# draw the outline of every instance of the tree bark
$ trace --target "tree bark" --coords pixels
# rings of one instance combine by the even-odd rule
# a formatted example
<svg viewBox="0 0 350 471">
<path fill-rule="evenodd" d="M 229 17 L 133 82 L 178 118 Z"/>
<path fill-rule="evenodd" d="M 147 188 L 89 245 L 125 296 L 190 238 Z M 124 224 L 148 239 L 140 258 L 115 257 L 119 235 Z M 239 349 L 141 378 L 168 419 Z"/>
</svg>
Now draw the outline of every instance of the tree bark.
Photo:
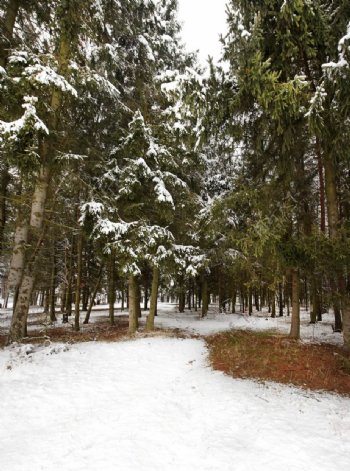
<svg viewBox="0 0 350 471">
<path fill-rule="evenodd" d="M 75 331 L 80 331 L 80 303 L 81 293 L 82 271 L 82 266 L 83 244 L 83 235 L 81 229 L 78 234 L 77 249 L 77 275 L 76 279 L 75 302 L 75 312 L 74 327 Z"/>
<path fill-rule="evenodd" d="M 32 199 L 30 221 L 28 231 L 28 240 L 25 242 L 29 245 L 22 269 L 21 283 L 19 287 L 17 301 L 19 304 L 18 310 L 16 304 L 13 315 L 9 336 L 9 341 L 19 341 L 22 334 L 21 326 L 27 319 L 32 291 L 34 284 L 35 269 L 40 245 L 44 236 L 43 232 L 44 212 L 48 191 L 48 187 L 51 180 L 52 172 L 52 157 L 54 156 L 53 137 L 58 127 L 59 115 L 63 99 L 63 91 L 57 88 L 52 91 L 50 102 L 50 113 L 47 121 L 50 134 L 49 138 L 40 138 L 38 153 L 40 157 L 41 167 L 36 181 L 34 187 L 34 191 Z M 71 39 L 67 31 L 62 27 L 59 40 L 57 57 L 58 67 L 58 71 L 61 75 L 66 76 L 69 63 L 71 48 Z M 66 23 L 63 20 L 61 26 Z"/>
<path fill-rule="evenodd" d="M 300 281 L 299 274 L 297 269 L 292 269 L 292 312 L 291 327 L 289 336 L 293 339 L 300 339 Z"/>
<path fill-rule="evenodd" d="M 146 330 L 149 331 L 154 330 L 154 319 L 157 311 L 157 307 L 158 293 L 160 273 L 159 268 L 155 266 L 153 269 L 153 273 L 151 293 L 151 298 L 149 315 L 148 315 L 146 323 Z"/>
<path fill-rule="evenodd" d="M 7 218 L 7 197 L 8 187 L 10 180 L 10 176 L 8 168 L 8 165 L 5 164 L 1 170 L 0 179 L 0 256 L 1 258 L 4 248 L 4 234 Z"/>
<path fill-rule="evenodd" d="M 253 312 L 253 294 L 252 289 L 250 286 L 248 289 L 248 312 L 249 316 L 251 316 Z"/>
<path fill-rule="evenodd" d="M 20 266 L 18 272 L 21 277 L 16 305 L 15 304 L 9 335 L 9 342 L 20 341 L 23 331 L 22 325 L 26 324 L 34 282 L 36 263 L 43 237 L 44 207 L 46 201 L 47 195 L 49 175 L 43 168 L 40 174 L 40 178 L 34 193 L 31 207 L 30 226 L 25 231 L 27 238 L 26 242 L 30 244 L 22 260 L 26 266 L 24 271 L 24 266 Z"/>
<path fill-rule="evenodd" d="M 56 278 L 56 257 L 55 246 L 55 242 L 53 242 L 52 247 L 52 265 L 51 270 L 50 291 L 50 299 L 49 303 L 50 317 L 50 321 L 53 322 L 57 321 L 55 310 L 55 300 Z"/>
<path fill-rule="evenodd" d="M 85 319 L 83 323 L 86 324 L 90 323 L 89 322 L 90 317 L 91 313 L 95 300 L 98 290 L 100 286 L 103 274 L 103 263 L 100 268 L 97 281 L 94 288 L 93 292 L 91 296 L 90 302 L 87 310 Z"/>
<path fill-rule="evenodd" d="M 272 318 L 276 318 L 276 295 L 275 291 L 270 290 L 271 302 L 271 316 Z"/>
<path fill-rule="evenodd" d="M 203 278 L 201 287 L 202 291 L 202 304 L 201 317 L 203 318 L 207 316 L 209 303 L 208 285 L 208 281 L 206 277 L 204 276 Z"/>
<path fill-rule="evenodd" d="M 113 248 L 109 256 L 108 275 L 108 292 L 109 314 L 109 318 L 111 326 L 115 325 L 115 321 L 114 308 L 116 298 L 115 273 L 115 253 Z"/>
<path fill-rule="evenodd" d="M 17 17 L 20 5 L 20 0 L 9 0 L 3 21 L 3 32 L 2 36 L 0 40 L 0 66 L 5 68 L 7 61 L 9 50 L 11 47 L 13 39 L 13 34 L 15 22 Z"/>
<path fill-rule="evenodd" d="M 129 292 L 129 334 L 133 334 L 137 331 L 138 327 L 139 318 L 138 317 L 138 311 L 136 305 L 138 299 L 137 290 L 138 289 L 137 284 L 136 278 L 134 275 L 130 275 L 128 282 Z"/>
</svg>

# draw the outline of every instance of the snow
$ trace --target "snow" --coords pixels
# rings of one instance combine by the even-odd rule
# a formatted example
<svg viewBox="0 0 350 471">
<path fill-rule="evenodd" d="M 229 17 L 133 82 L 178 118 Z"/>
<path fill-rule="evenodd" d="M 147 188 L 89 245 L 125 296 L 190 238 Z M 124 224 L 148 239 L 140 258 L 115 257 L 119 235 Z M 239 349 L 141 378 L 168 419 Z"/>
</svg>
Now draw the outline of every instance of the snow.
<svg viewBox="0 0 350 471">
<path fill-rule="evenodd" d="M 180 470 L 242 470 L 341 471 L 350 467 L 350 430 L 349 399 L 333 395 L 307 392 L 290 387 L 232 379 L 208 367 L 207 353 L 203 340 L 148 338 L 110 344 L 96 343 L 39 347 L 13 347 L 0 352 L 0 359 L 2 407 L 0 413 L 0 468 L 9 471 L 45 470 L 86 471 L 100 469 L 107 471 Z"/>
<path fill-rule="evenodd" d="M 45 346 L 17 345 L 0 350 L 0 394 L 2 401 L 0 412 L 0 468 L 9 471 L 45 470 L 86 471 L 98 469 L 132 471 L 155 470 L 198 470 L 271 471 L 283 469 L 294 471 L 342 471 L 350 467 L 350 399 L 333 394 L 307 391 L 283 385 L 234 379 L 210 368 L 204 340 L 153 337 L 143 338 L 137 335 L 135 340 L 107 344 L 94 342 L 74 345 L 49 344 Z M 271 319 L 265 311 L 249 316 L 245 314 L 220 314 L 216 306 L 212 304 L 207 318 L 200 320 L 198 312 L 178 313 L 176 304 L 159 303 L 159 313 L 155 321 L 157 327 L 176 328 L 192 334 L 208 335 L 226 330 L 237 329 L 290 331 L 290 317 Z M 303 309 L 301 313 L 301 333 L 303 341 L 341 344 L 341 335 L 332 332 L 333 314 L 325 314 L 322 321 L 313 326 L 309 325 L 309 313 Z M 92 323 L 108 313 L 108 306 L 96 306 L 92 313 Z M 0 311 L 0 327 L 9 326 L 9 309 Z M 32 308 L 32 313 L 37 316 L 40 309 Z"/>
<path fill-rule="evenodd" d="M 328 63 L 322 64 L 322 68 L 326 70 L 335 70 L 339 69 L 348 68 L 349 64 L 347 60 L 344 58 L 345 54 L 349 48 L 348 44 L 347 43 L 350 39 L 350 22 L 347 27 L 347 31 L 346 35 L 343 36 L 338 43 L 338 50 L 339 54 L 338 61 L 336 62 L 332 61 Z"/>
<path fill-rule="evenodd" d="M 34 64 L 36 65 L 26 67 L 22 75 L 27 78 L 32 82 L 44 85 L 54 86 L 64 92 L 68 92 L 75 97 L 79 96 L 77 92 L 72 86 L 64 77 L 60 75 L 51 68 L 40 64 Z"/>
<path fill-rule="evenodd" d="M 169 204 L 174 208 L 175 208 L 172 196 L 169 192 L 165 187 L 164 182 L 159 178 L 154 176 L 153 181 L 155 183 L 155 187 L 154 188 L 157 196 L 157 200 L 160 202 L 168 203 Z"/>
<path fill-rule="evenodd" d="M 193 334 L 204 335 L 212 335 L 217 333 L 231 330 L 272 331 L 288 334 L 290 330 L 291 317 L 286 316 L 273 318 L 265 311 L 256 313 L 252 316 L 240 313 L 233 314 L 219 313 L 217 306 L 211 305 L 207 318 L 203 319 L 199 319 L 199 312 L 189 312 L 181 313 L 177 312 L 177 305 L 164 303 L 160 305 L 160 311 L 158 316 L 155 321 L 157 327 L 172 328 L 179 329 Z M 331 313 L 327 314 L 323 314 L 323 321 L 316 324 L 310 324 L 310 313 L 303 308 L 301 311 L 301 341 L 309 343 L 328 343 L 341 346 L 343 341 L 341 333 L 333 333 L 334 315 Z"/>
<path fill-rule="evenodd" d="M 24 96 L 24 102 L 21 107 L 25 110 L 23 116 L 17 120 L 10 122 L 5 122 L 0 120 L 0 143 L 3 140 L 1 136 L 2 135 L 10 142 L 14 142 L 18 140 L 21 133 L 33 129 L 38 132 L 42 132 L 48 135 L 49 131 L 44 123 L 37 115 L 37 111 L 35 105 L 37 102 L 37 97 L 29 96 Z"/>
</svg>

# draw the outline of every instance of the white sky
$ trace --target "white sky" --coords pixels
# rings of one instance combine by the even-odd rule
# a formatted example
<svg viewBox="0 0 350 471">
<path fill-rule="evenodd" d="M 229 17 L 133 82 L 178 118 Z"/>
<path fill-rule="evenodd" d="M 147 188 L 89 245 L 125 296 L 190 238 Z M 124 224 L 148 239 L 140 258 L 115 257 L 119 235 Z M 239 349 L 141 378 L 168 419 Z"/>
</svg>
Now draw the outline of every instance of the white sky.
<svg viewBox="0 0 350 471">
<path fill-rule="evenodd" d="M 201 64 L 205 64 L 209 54 L 217 60 L 220 55 L 220 48 L 219 35 L 226 33 L 226 21 L 225 6 L 228 0 L 178 0 L 179 6 L 179 19 L 183 26 L 183 30 L 182 35 L 189 51 L 193 51 L 199 49 L 199 57 Z"/>
</svg>

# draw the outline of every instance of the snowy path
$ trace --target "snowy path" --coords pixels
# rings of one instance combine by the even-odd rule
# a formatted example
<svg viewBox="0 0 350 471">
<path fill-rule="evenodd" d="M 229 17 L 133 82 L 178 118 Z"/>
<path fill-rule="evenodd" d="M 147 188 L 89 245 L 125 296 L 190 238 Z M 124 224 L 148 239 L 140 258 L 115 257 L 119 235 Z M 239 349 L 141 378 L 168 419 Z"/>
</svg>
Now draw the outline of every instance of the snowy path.
<svg viewBox="0 0 350 471">
<path fill-rule="evenodd" d="M 311 393 L 279 385 L 263 385 L 250 381 L 234 380 L 210 369 L 207 365 L 207 352 L 203 341 L 158 338 L 109 344 L 95 343 L 68 346 L 52 346 L 39 348 L 34 353 L 24 354 L 25 346 L 0 351 L 0 469 L 8 471 L 144 471 L 190 471 L 194 470 L 271 471 L 342 471 L 350 469 L 350 400 L 334 395 Z"/>
<path fill-rule="evenodd" d="M 233 329 L 258 331 L 275 330 L 283 333 L 288 334 L 290 330 L 291 317 L 286 316 L 282 317 L 271 318 L 267 311 L 256 313 L 252 316 L 240 313 L 234 314 L 219 314 L 217 308 L 211 306 L 208 316 L 204 319 L 199 319 L 199 313 L 193 312 L 178 313 L 176 305 L 172 304 L 160 303 L 159 315 L 155 321 L 156 327 L 173 328 L 177 328 L 193 334 L 197 334 L 206 336 Z M 301 313 L 301 339 L 306 342 L 313 342 L 311 343 L 324 342 L 339 345 L 343 344 L 342 334 L 333 332 L 332 325 L 334 322 L 334 314 L 323 314 L 323 321 L 313 325 L 310 324 L 310 314 L 302 308 Z"/>
</svg>

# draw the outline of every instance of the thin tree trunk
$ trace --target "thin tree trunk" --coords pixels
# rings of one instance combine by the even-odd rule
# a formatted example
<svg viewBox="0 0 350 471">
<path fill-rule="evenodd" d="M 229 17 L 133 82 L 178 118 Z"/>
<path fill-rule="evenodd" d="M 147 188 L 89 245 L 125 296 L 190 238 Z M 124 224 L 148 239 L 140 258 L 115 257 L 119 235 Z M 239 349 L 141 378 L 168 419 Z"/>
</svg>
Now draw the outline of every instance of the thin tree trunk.
<svg viewBox="0 0 350 471">
<path fill-rule="evenodd" d="M 116 297 L 116 288 L 115 283 L 116 279 L 115 274 L 115 253 L 113 248 L 109 257 L 108 276 L 108 292 L 109 314 L 109 318 L 111 326 L 115 325 L 115 321 L 114 308 Z"/>
<path fill-rule="evenodd" d="M 322 153 L 320 143 L 318 138 L 316 138 L 316 149 L 318 166 L 319 184 L 319 189 L 320 211 L 320 226 L 322 233 L 326 233 L 326 222 L 325 199 L 325 190 L 324 173 L 322 157 Z"/>
<path fill-rule="evenodd" d="M 84 319 L 84 324 L 88 324 L 89 322 L 90 317 L 92 309 L 94 305 L 95 299 L 100 286 L 103 274 L 103 263 L 100 268 L 97 281 L 94 288 L 86 314 L 85 321 Z"/>
<path fill-rule="evenodd" d="M 77 248 L 77 275 L 76 280 L 75 303 L 75 320 L 74 325 L 75 331 L 80 331 L 80 303 L 81 293 L 82 271 L 82 266 L 83 244 L 83 235 L 81 230 L 78 235 Z"/>
<path fill-rule="evenodd" d="M 52 263 L 51 272 L 50 293 L 50 308 L 49 306 L 50 314 L 50 321 L 53 322 L 57 321 L 56 315 L 55 312 L 55 300 L 56 278 L 56 259 L 55 246 L 55 242 L 53 242 L 52 247 Z"/>
<path fill-rule="evenodd" d="M 318 296 L 316 284 L 315 276 L 313 276 L 311 282 L 311 290 L 310 297 L 311 295 L 310 305 L 310 324 L 316 324 L 317 320 L 318 300 Z"/>
<path fill-rule="evenodd" d="M 137 299 L 138 299 L 137 290 L 138 289 L 137 284 L 136 278 L 134 275 L 130 275 L 128 282 L 129 294 L 128 299 L 129 297 L 129 334 L 133 334 L 137 331 L 139 319 L 138 318 L 138 312 L 136 307 Z"/>
<path fill-rule="evenodd" d="M 43 294 L 44 294 L 43 298 L 44 304 L 43 302 L 44 312 L 46 315 L 49 314 L 50 306 L 50 290 L 49 288 L 45 290 L 44 290 Z"/>
<path fill-rule="evenodd" d="M 0 258 L 2 254 L 4 249 L 4 233 L 7 220 L 7 197 L 8 187 L 10 180 L 10 175 L 8 169 L 8 165 L 5 164 L 1 170 L 0 179 Z"/>
<path fill-rule="evenodd" d="M 179 300 L 179 313 L 183 313 L 185 310 L 185 301 L 186 303 L 185 296 L 185 290 L 183 284 L 180 285 Z"/>
<path fill-rule="evenodd" d="M 148 292 L 149 290 L 148 285 L 149 281 L 148 280 L 148 275 L 145 281 L 144 292 L 144 310 L 147 311 L 148 307 L 148 298 L 149 294 Z"/>
<path fill-rule="evenodd" d="M 208 286 L 208 281 L 206 277 L 204 276 L 203 278 L 201 287 L 202 291 L 202 304 L 201 317 L 203 318 L 207 316 L 209 303 Z"/>
<path fill-rule="evenodd" d="M 250 286 L 248 289 L 248 312 L 249 316 L 251 316 L 253 312 L 253 296 L 252 289 Z"/>
<path fill-rule="evenodd" d="M 292 269 L 292 315 L 291 324 L 290 337 L 294 339 L 300 339 L 300 283 L 299 274 L 296 269 Z"/>
<path fill-rule="evenodd" d="M 139 319 L 142 318 L 141 303 L 141 290 L 140 285 L 141 284 L 137 283 L 137 298 L 136 307 L 137 315 Z"/>
<path fill-rule="evenodd" d="M 125 289 L 124 284 L 123 282 L 121 296 L 122 297 L 121 302 L 121 311 L 123 312 L 125 308 Z"/>
<path fill-rule="evenodd" d="M 257 288 L 255 288 L 254 293 L 254 300 L 256 311 L 258 312 L 260 311 L 260 307 L 259 292 Z"/>
<path fill-rule="evenodd" d="M 283 317 L 284 312 L 283 299 L 283 288 L 282 283 L 279 283 L 278 302 L 279 300 L 279 317 Z"/>
<path fill-rule="evenodd" d="M 271 316 L 272 318 L 276 318 L 276 295 L 275 291 L 271 291 L 270 293 L 271 299 Z"/>
<path fill-rule="evenodd" d="M 232 290 L 232 305 L 231 312 L 233 315 L 236 311 L 236 300 L 237 294 L 236 287 L 237 286 L 233 285 Z"/>
<path fill-rule="evenodd" d="M 159 285 L 160 272 L 158 267 L 154 267 L 153 269 L 153 273 L 151 293 L 151 299 L 149 315 L 148 315 L 146 323 L 146 330 L 149 331 L 154 330 L 154 320 L 157 310 L 158 291 Z"/>
<path fill-rule="evenodd" d="M 68 319 L 71 315 L 72 309 L 72 291 L 73 269 L 74 246 L 74 237 L 72 237 L 70 252 L 67 272 L 66 277 L 67 285 L 65 293 L 66 297 L 65 298 L 65 309 L 63 314 L 63 318 L 62 322 L 64 323 L 68 323 Z"/>
</svg>

